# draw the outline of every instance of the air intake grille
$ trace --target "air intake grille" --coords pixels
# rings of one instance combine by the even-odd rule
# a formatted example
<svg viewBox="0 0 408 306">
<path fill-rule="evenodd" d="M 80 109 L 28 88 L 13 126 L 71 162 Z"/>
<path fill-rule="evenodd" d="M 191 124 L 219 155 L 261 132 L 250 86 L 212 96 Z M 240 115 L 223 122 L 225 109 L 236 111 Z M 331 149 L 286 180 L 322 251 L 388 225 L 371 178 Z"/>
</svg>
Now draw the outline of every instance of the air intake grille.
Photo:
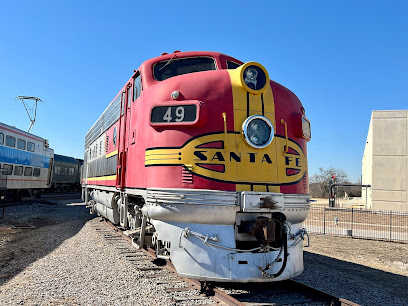
<svg viewBox="0 0 408 306">
<path fill-rule="evenodd" d="M 182 166 L 182 182 L 188 184 L 193 184 L 193 178 L 192 169 L 192 165 L 186 165 Z"/>
</svg>

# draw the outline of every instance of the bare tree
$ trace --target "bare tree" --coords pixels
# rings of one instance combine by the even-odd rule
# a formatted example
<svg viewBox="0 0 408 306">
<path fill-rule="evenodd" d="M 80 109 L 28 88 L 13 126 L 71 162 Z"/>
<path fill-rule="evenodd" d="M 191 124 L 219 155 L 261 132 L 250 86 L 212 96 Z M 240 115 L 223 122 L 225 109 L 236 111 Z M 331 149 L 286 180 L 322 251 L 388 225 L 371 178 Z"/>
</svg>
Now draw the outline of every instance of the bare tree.
<svg viewBox="0 0 408 306">
<path fill-rule="evenodd" d="M 310 192 L 312 197 L 319 198 L 326 198 L 329 196 L 330 188 L 330 183 L 334 175 L 336 179 L 336 183 L 350 183 L 348 179 L 347 175 L 344 170 L 334 168 L 330 168 L 326 169 L 322 168 L 319 168 L 319 173 L 314 175 L 310 179 L 309 186 Z"/>
</svg>

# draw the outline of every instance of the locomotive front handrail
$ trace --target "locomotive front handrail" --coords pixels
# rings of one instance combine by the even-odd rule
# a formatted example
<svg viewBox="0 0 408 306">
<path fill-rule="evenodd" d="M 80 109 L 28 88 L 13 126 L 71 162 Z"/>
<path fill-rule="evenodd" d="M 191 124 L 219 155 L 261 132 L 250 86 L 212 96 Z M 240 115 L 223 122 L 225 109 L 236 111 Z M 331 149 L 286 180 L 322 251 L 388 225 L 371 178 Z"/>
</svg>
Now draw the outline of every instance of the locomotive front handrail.
<svg viewBox="0 0 408 306">
<path fill-rule="evenodd" d="M 222 114 L 224 121 L 224 131 L 225 139 L 224 152 L 226 152 L 227 148 L 227 141 L 228 137 L 227 132 L 227 123 L 226 114 L 224 111 Z"/>
<path fill-rule="evenodd" d="M 216 242 L 220 242 L 222 240 L 220 239 L 217 234 L 215 237 L 210 237 L 207 235 L 205 236 L 199 233 L 194 232 L 189 229 L 190 228 L 185 228 L 180 232 L 179 241 L 179 248 L 184 248 L 181 244 L 181 238 L 184 236 L 187 240 L 190 235 L 197 237 L 206 245 L 209 245 L 220 248 L 232 251 L 241 252 L 251 252 L 259 250 L 263 249 L 261 248 L 263 247 L 258 247 L 253 249 L 245 250 L 233 248 L 228 247 L 209 242 L 209 240 Z M 275 250 L 275 249 L 268 247 L 268 251 L 270 249 Z"/>
<path fill-rule="evenodd" d="M 299 231 L 296 235 L 293 235 L 293 240 L 296 240 L 295 243 L 287 247 L 290 247 L 288 248 L 295 247 L 300 241 L 305 240 L 305 236 L 307 236 L 308 239 L 307 244 L 305 247 L 309 247 L 310 245 L 310 238 L 308 233 L 306 229 L 304 227 L 303 229 Z"/>
<path fill-rule="evenodd" d="M 284 124 L 285 130 L 285 135 L 286 143 L 283 154 L 284 156 L 288 151 L 289 150 L 288 143 L 288 139 L 287 124 L 284 119 L 281 119 L 281 123 Z"/>
</svg>

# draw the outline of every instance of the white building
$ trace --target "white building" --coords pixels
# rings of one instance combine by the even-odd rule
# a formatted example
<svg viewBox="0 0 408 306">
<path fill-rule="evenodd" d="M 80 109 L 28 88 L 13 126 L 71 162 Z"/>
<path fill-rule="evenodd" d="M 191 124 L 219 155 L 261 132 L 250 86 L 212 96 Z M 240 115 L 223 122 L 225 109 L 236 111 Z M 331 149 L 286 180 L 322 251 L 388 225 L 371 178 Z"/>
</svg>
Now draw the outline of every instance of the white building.
<svg viewBox="0 0 408 306">
<path fill-rule="evenodd" d="M 408 127 L 408 110 L 401 110 L 397 111 L 373 111 L 372 114 L 363 157 L 362 162 L 362 184 L 366 184 L 371 185 L 371 188 L 363 188 L 362 193 L 363 203 L 367 203 L 368 208 L 383 210 L 395 210 L 408 211 L 408 195 L 407 191 L 408 179 L 408 163 L 407 159 Z"/>
</svg>

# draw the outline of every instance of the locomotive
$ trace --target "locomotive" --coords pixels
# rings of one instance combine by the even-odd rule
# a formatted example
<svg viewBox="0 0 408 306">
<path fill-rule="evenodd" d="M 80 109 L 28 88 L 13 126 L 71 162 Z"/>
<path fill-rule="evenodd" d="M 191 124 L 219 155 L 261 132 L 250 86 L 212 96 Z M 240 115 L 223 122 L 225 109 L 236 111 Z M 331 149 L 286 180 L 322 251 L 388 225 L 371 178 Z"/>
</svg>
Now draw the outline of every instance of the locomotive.
<svg viewBox="0 0 408 306">
<path fill-rule="evenodd" d="M 91 211 L 106 218 L 125 230 L 139 249 L 148 244 L 156 249 L 157 258 L 170 258 L 179 275 L 204 281 L 235 282 L 272 282 L 297 277 L 303 270 L 303 241 L 306 231 L 302 226 L 310 207 L 308 184 L 306 144 L 311 138 L 310 124 L 300 101 L 291 91 L 270 79 L 267 71 L 261 64 L 254 62 L 245 63 L 224 54 L 215 52 L 175 52 L 145 61 L 133 74 L 86 135 L 82 178 L 83 196 Z"/>
</svg>

